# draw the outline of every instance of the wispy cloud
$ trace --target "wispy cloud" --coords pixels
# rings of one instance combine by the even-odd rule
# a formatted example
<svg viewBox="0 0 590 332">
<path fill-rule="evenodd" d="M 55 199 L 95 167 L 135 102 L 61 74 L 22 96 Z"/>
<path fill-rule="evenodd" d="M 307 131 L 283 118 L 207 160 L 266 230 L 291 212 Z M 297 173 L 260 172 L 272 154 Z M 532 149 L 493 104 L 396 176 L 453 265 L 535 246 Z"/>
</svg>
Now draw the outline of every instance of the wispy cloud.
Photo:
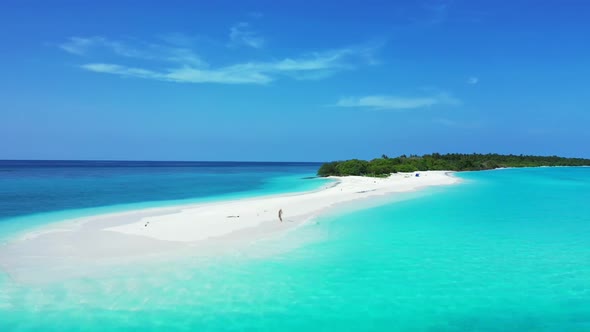
<svg viewBox="0 0 590 332">
<path fill-rule="evenodd" d="M 72 37 L 58 46 L 63 50 L 74 55 L 87 56 L 108 52 L 120 57 L 169 62 L 178 63 L 185 63 L 202 66 L 207 64 L 202 59 L 191 50 L 187 48 L 170 46 L 154 43 L 136 43 L 137 45 L 128 42 L 112 40 L 102 37 L 95 36 L 91 37 Z"/>
<path fill-rule="evenodd" d="M 249 71 L 248 69 L 237 66 L 227 67 L 219 70 L 196 69 L 188 67 L 175 69 L 165 72 L 160 72 L 146 69 L 129 67 L 114 64 L 98 63 L 93 63 L 80 66 L 84 69 L 95 72 L 102 73 L 113 74 L 125 77 L 131 77 L 157 80 L 174 82 L 195 83 L 214 83 L 237 84 L 255 83 L 260 84 L 270 82 L 271 78 L 269 76 L 256 72 Z"/>
<path fill-rule="evenodd" d="M 454 120 L 446 118 L 435 118 L 437 119 L 433 119 L 433 122 L 447 127 L 454 128 L 467 129 L 471 129 L 480 128 L 482 125 L 478 122 L 460 120 Z"/>
<path fill-rule="evenodd" d="M 460 105 L 461 101 L 445 93 L 440 93 L 438 94 L 429 96 L 413 97 L 409 97 L 386 95 L 376 95 L 360 97 L 350 97 L 342 98 L 334 105 L 338 107 L 361 108 L 379 110 L 407 110 L 431 107 L 437 105 Z"/>
<path fill-rule="evenodd" d="M 102 42 L 102 39 L 97 39 L 97 37 L 86 38 L 78 37 L 70 37 L 68 41 L 59 45 L 61 49 L 69 53 L 77 55 L 85 55 L 90 47 L 91 47 L 98 41 Z"/>
<path fill-rule="evenodd" d="M 104 73 L 117 74 L 123 76 L 130 76 L 143 78 L 160 79 L 159 74 L 153 71 L 139 68 L 134 68 L 117 65 L 113 64 L 97 63 L 92 63 L 90 64 L 86 64 L 81 66 L 81 68 L 91 71 L 95 72 Z"/>
<path fill-rule="evenodd" d="M 73 37 L 59 46 L 66 52 L 86 58 L 90 58 L 99 60 L 81 65 L 83 69 L 94 72 L 111 74 L 120 76 L 176 82 L 191 83 L 255 84 L 265 84 L 273 81 L 281 77 L 288 77 L 299 80 L 320 79 L 331 76 L 341 71 L 354 69 L 358 66 L 374 64 L 374 54 L 380 46 L 354 46 L 308 53 L 293 57 L 261 61 L 253 61 L 241 62 L 214 67 L 207 63 L 190 48 L 141 42 L 129 43 L 111 40 L 101 37 Z M 131 61 L 139 58 L 143 61 Z"/>
<path fill-rule="evenodd" d="M 473 85 L 478 84 L 479 80 L 479 78 L 477 77 L 469 77 L 467 81 L 467 83 Z"/>
<path fill-rule="evenodd" d="M 230 28 L 229 40 L 230 38 L 229 47 L 235 47 L 244 46 L 258 49 L 263 47 L 265 44 L 265 39 L 252 29 L 249 23 L 245 22 L 239 22 Z"/>
<path fill-rule="evenodd" d="M 90 37 L 71 37 L 65 42 L 59 45 L 61 49 L 72 54 L 79 55 L 88 55 L 93 52 L 103 50 L 109 51 L 119 56 L 135 58 L 141 58 L 150 57 L 152 56 L 145 53 L 147 52 L 140 51 L 126 43 L 118 41 L 110 40 L 106 38 L 98 36 L 94 36 Z"/>
</svg>

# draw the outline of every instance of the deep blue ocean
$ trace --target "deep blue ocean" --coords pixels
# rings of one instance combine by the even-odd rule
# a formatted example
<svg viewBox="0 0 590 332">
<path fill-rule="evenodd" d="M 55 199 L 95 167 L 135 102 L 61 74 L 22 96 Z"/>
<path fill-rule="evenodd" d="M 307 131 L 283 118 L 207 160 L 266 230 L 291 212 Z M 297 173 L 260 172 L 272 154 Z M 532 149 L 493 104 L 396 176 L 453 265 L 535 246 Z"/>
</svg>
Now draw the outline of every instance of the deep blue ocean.
<svg viewBox="0 0 590 332">
<path fill-rule="evenodd" d="M 248 250 L 217 257 L 119 267 L 102 276 L 70 279 L 48 284 L 19 284 L 0 272 L 0 331 L 442 331 L 590 331 L 590 168 L 528 168 L 458 173 L 463 183 L 400 195 L 370 208 L 329 214 L 284 235 L 252 245 Z M 313 177 L 317 164 L 214 165 L 122 167 L 55 167 L 4 166 L 0 180 L 2 224 L 18 223 L 22 228 L 54 220 L 60 209 L 69 209 L 67 215 L 207 199 L 214 199 L 315 189 L 325 183 Z M 231 177 L 242 179 L 240 184 L 222 184 Z"/>
</svg>

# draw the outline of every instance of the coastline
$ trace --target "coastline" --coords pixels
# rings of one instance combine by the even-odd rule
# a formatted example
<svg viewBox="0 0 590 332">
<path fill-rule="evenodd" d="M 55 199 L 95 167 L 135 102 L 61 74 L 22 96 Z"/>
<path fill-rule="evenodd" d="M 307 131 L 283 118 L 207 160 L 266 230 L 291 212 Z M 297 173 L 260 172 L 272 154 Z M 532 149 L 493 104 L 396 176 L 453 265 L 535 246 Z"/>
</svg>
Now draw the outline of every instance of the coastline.
<svg viewBox="0 0 590 332">
<path fill-rule="evenodd" d="M 332 182 L 328 179 L 315 176 L 311 179 L 302 180 L 303 176 L 309 176 L 311 172 L 307 170 L 296 173 L 269 175 L 255 185 L 246 187 L 242 184 L 251 181 L 252 173 L 248 173 L 243 182 L 241 175 L 230 175 L 220 180 L 227 184 L 235 181 L 241 183 L 236 185 L 231 184 L 232 189 L 203 193 L 198 186 L 205 186 L 201 178 L 196 179 L 197 188 L 191 187 L 181 188 L 184 192 L 191 193 L 190 197 L 177 191 L 165 196 L 161 195 L 143 195 L 132 189 L 128 195 L 131 199 L 125 197 L 121 200 L 104 199 L 104 194 L 97 200 L 82 199 L 79 203 L 77 197 L 72 197 L 77 204 L 52 204 L 43 200 L 29 203 L 29 208 L 17 210 L 15 214 L 0 215 L 0 246 L 18 237 L 34 230 L 74 222 L 93 217 L 127 213 L 133 211 L 170 208 L 176 209 L 199 204 L 284 194 L 289 193 L 302 193 L 316 190 L 325 186 Z M 69 193 L 69 195 L 80 194 L 84 197 L 88 197 L 93 185 L 89 189 Z M 71 199 L 59 191 L 59 186 L 57 199 L 61 201 L 67 201 Z M 13 200 L 4 201 L 1 208 L 10 208 L 11 204 L 19 204 Z M 173 178 L 169 186 L 178 186 Z M 45 193 L 53 195 L 49 188 Z M 137 183 L 129 185 L 137 188 Z M 38 208 L 33 205 L 42 206 Z"/>
<path fill-rule="evenodd" d="M 34 229 L 0 246 L 0 267 L 15 279 L 26 279 L 32 269 L 51 268 L 59 275 L 59 266 L 68 267 L 91 262 L 96 265 L 177 254 L 206 254 L 235 248 L 240 244 L 247 244 L 297 227 L 331 210 L 340 207 L 372 200 L 376 198 L 414 191 L 427 187 L 456 184 L 460 180 L 447 171 L 428 171 L 412 173 L 396 173 L 387 178 L 351 177 L 331 177 L 336 181 L 319 189 L 300 193 L 292 193 L 201 203 L 172 207 L 153 208 L 87 217 L 58 223 Z M 278 210 L 283 210 L 282 223 L 278 217 Z"/>
</svg>

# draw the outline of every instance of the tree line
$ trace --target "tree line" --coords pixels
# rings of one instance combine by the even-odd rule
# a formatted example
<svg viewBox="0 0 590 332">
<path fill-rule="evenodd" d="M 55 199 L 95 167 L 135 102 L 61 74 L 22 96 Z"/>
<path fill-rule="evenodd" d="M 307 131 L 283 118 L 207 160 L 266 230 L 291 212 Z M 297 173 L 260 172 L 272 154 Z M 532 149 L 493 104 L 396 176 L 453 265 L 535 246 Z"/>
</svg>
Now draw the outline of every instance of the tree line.
<svg viewBox="0 0 590 332">
<path fill-rule="evenodd" d="M 469 171 L 486 170 L 505 167 L 527 167 L 550 166 L 590 166 L 590 159 L 576 158 L 568 158 L 553 156 L 514 155 L 488 154 L 461 154 L 457 153 L 445 154 L 433 153 L 421 156 L 415 155 L 403 155 L 393 158 L 384 155 L 369 161 L 356 159 L 324 163 L 317 172 L 318 176 L 324 177 L 329 176 L 345 176 L 350 175 L 373 176 L 387 176 L 392 173 L 434 170 Z"/>
</svg>

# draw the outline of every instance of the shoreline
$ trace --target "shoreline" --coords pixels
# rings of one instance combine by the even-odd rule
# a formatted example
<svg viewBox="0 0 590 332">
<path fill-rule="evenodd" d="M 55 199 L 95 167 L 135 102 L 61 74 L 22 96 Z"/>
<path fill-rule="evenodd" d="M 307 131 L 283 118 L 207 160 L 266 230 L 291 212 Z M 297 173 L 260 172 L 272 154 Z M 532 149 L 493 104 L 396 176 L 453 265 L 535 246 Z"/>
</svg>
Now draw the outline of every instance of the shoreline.
<svg viewBox="0 0 590 332">
<path fill-rule="evenodd" d="M 123 217 L 130 215 L 141 215 L 145 213 L 153 213 L 153 215 L 174 213 L 197 206 L 204 207 L 232 201 L 246 201 L 256 199 L 262 199 L 270 197 L 281 197 L 294 196 L 312 193 L 330 188 L 336 185 L 340 182 L 336 176 L 332 182 L 314 189 L 303 191 L 298 191 L 279 193 L 270 193 L 253 196 L 234 196 L 234 194 L 227 196 L 222 195 L 220 196 L 200 197 L 195 201 L 190 201 L 194 199 L 183 199 L 175 201 L 164 201 L 165 203 L 170 202 L 178 202 L 172 205 L 168 204 L 150 206 L 138 208 L 135 205 L 144 203 L 132 203 L 112 206 L 130 206 L 130 208 L 120 210 L 90 213 L 83 213 L 86 215 L 66 217 L 43 225 L 35 225 L 23 230 L 17 231 L 9 236 L 8 240 L 4 241 L 0 237 L 0 248 L 7 243 L 15 240 L 20 240 L 29 239 L 39 235 L 54 232 L 64 231 L 64 227 L 69 228 L 75 225 L 82 225 L 93 221 Z M 22 218 L 39 217 L 43 216 L 47 214 L 60 213 L 65 211 L 50 211 L 10 218 L 7 220 L 18 220 Z M 107 208 L 108 206 L 84 208 L 78 210 L 71 211 L 93 210 Z M 157 204 L 160 202 L 148 202 Z"/>
<path fill-rule="evenodd" d="M 334 209 L 353 205 L 362 208 L 364 202 L 380 197 L 389 197 L 400 193 L 416 191 L 428 187 L 454 184 L 461 181 L 449 171 L 428 171 L 409 173 L 396 173 L 387 178 L 351 177 L 329 177 L 336 181 L 317 189 L 305 192 L 290 193 L 197 203 L 171 207 L 151 208 L 78 218 L 32 229 L 0 246 L 0 267 L 15 280 L 29 280 L 34 272 L 44 268 L 52 270 L 55 275 L 63 274 L 63 269 L 86 264 L 93 266 L 118 262 L 125 262 L 172 255 L 204 255 L 231 250 L 295 228 Z M 278 210 L 283 210 L 282 223 L 278 217 Z"/>
<path fill-rule="evenodd" d="M 324 178 L 314 176 L 308 178 L 313 181 L 322 180 L 311 185 L 299 185 L 295 188 L 287 188 L 266 190 L 264 186 L 250 190 L 239 190 L 234 192 L 218 193 L 209 195 L 184 198 L 139 201 L 135 202 L 114 203 L 106 205 L 67 208 L 59 210 L 38 211 L 26 214 L 19 214 L 0 218 L 0 247 L 10 241 L 38 229 L 46 229 L 69 223 L 80 222 L 94 217 L 113 216 L 139 211 L 164 210 L 173 210 L 200 204 L 216 203 L 224 201 L 244 199 L 249 199 L 255 197 L 264 197 L 278 195 L 306 193 L 312 191 L 319 190 L 332 183 Z M 291 176 L 280 176 L 273 179 L 289 178 Z"/>
</svg>

